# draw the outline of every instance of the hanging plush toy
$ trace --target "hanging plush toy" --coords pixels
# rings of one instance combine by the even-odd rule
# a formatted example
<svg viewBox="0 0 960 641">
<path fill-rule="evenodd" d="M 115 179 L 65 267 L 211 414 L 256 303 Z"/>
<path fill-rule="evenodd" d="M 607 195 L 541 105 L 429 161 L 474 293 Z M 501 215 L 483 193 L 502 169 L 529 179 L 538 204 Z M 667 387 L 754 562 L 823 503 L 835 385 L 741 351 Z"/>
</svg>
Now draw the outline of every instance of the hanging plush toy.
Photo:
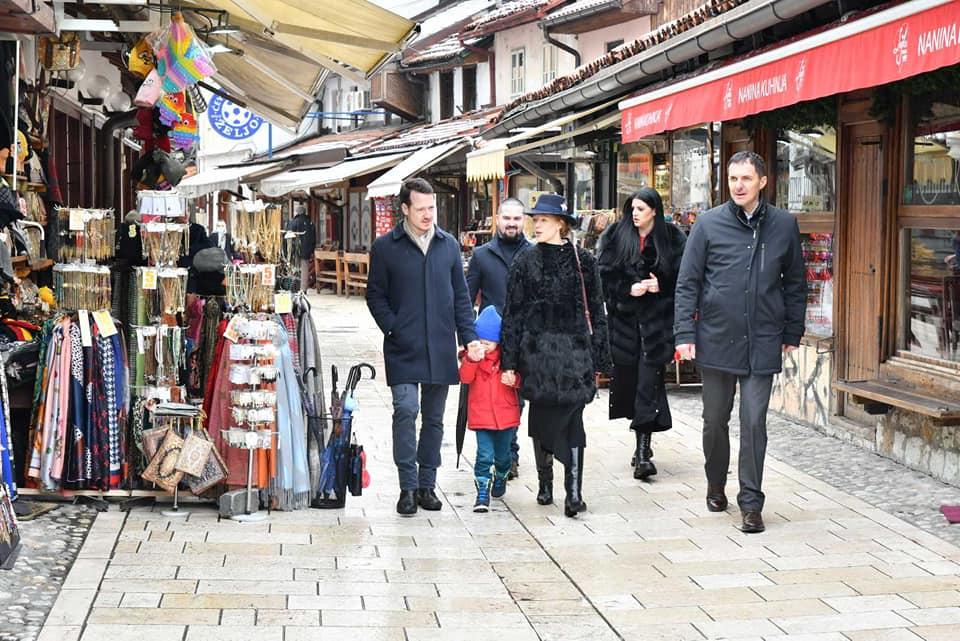
<svg viewBox="0 0 960 641">
<path fill-rule="evenodd" d="M 176 93 L 216 73 L 212 58 L 201 41 L 197 38 L 192 29 L 185 21 L 181 13 L 176 13 L 171 17 L 171 22 L 165 38 L 159 38 L 159 46 L 156 50 L 157 64 L 156 69 L 163 82 L 162 88 L 165 93 Z"/>
<path fill-rule="evenodd" d="M 175 125 L 169 136 L 173 147 L 180 150 L 188 151 L 194 147 L 199 140 L 198 127 L 196 120 L 192 114 L 188 113 L 183 113 L 180 118 L 180 122 Z"/>
</svg>

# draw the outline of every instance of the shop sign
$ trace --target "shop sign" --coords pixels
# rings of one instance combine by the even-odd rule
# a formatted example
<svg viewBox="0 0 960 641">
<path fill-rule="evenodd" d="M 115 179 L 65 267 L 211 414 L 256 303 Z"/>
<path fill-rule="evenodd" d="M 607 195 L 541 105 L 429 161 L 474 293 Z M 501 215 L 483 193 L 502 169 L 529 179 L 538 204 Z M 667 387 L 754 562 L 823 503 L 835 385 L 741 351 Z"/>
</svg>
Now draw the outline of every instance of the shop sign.
<svg viewBox="0 0 960 641">
<path fill-rule="evenodd" d="M 233 140 L 240 140 L 248 138 L 254 135 L 264 123 L 263 119 L 254 113 L 218 95 L 213 95 L 208 107 L 208 116 L 211 127 L 223 137 Z"/>
<path fill-rule="evenodd" d="M 818 45 L 830 32 L 825 32 L 785 47 L 798 52 L 749 69 L 671 94 L 642 101 L 643 96 L 626 101 L 622 113 L 622 142 L 628 143 L 656 133 L 693 126 L 706 122 L 731 120 L 809 100 L 888 83 L 960 62 L 960 0 L 954 0 L 898 19 L 897 7 L 887 10 L 891 17 L 887 22 L 851 35 Z"/>
</svg>

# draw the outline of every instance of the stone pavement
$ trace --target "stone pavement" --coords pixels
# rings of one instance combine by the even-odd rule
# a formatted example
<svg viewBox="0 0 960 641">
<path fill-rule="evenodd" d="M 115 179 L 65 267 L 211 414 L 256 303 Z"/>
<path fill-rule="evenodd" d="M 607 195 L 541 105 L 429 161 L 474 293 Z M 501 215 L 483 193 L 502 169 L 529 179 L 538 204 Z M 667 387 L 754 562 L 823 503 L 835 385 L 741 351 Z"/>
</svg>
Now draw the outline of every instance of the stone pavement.
<svg viewBox="0 0 960 641">
<path fill-rule="evenodd" d="M 397 487 L 390 446 L 390 397 L 380 375 L 377 381 L 360 383 L 356 430 L 366 449 L 373 483 L 361 498 L 349 498 L 346 510 L 273 513 L 267 525 L 219 521 L 214 510 L 197 506 L 187 520 L 171 521 L 152 511 L 100 513 L 41 634 L 42 641 L 205 641 L 396 640 L 471 639 L 524 640 L 635 639 L 639 641 L 721 639 L 800 641 L 954 641 L 960 638 L 960 549 L 867 502 L 908 477 L 912 488 L 928 488 L 900 467 L 856 485 L 859 498 L 801 470 L 797 464 L 830 480 L 877 457 L 844 449 L 837 441 L 814 434 L 775 438 L 772 448 L 789 462 L 768 458 L 765 487 L 767 532 L 756 536 L 739 533 L 736 507 L 717 515 L 705 511 L 697 397 L 688 393 L 676 396 L 675 429 L 653 441 L 660 473 L 651 484 L 634 481 L 628 465 L 633 443 L 624 421 L 605 421 L 606 395 L 589 406 L 584 495 L 591 509 L 576 520 L 564 518 L 560 506 L 540 507 L 535 502 L 536 479 L 528 441 L 521 440 L 521 475 L 488 515 L 473 514 L 472 457 L 475 443 L 468 433 L 464 460 L 456 470 L 452 428 L 448 429 L 439 484 L 445 509 L 404 519 L 394 513 Z M 320 296 L 315 303 L 326 367 L 335 362 L 343 371 L 359 359 L 378 364 L 380 338 L 361 300 Z M 447 425 L 452 427 L 457 408 L 450 398 Z M 807 451 L 816 451 L 816 464 L 808 465 Z M 727 492 L 736 494 L 736 478 L 732 478 Z"/>
</svg>

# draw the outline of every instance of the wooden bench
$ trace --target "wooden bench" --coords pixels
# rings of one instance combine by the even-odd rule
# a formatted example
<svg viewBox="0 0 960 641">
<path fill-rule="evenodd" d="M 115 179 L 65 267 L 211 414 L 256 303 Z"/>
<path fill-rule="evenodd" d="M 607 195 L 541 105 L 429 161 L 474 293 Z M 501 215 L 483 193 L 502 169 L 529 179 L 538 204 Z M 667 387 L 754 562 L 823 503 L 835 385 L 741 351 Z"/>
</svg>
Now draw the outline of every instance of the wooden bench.
<svg viewBox="0 0 960 641">
<path fill-rule="evenodd" d="M 344 287 L 346 295 L 349 296 L 352 288 L 358 292 L 361 288 L 365 292 L 367 285 L 367 281 L 369 270 L 369 254 L 365 253 L 343 253 L 344 275 L 345 278 Z"/>
<path fill-rule="evenodd" d="M 316 249 L 314 254 L 316 287 L 319 292 L 322 283 L 334 285 L 334 291 L 339 295 L 343 293 L 344 283 L 343 262 L 342 264 L 341 253 L 337 251 Z"/>
<path fill-rule="evenodd" d="M 833 385 L 836 390 L 850 394 L 853 402 L 864 406 L 865 411 L 870 414 L 883 414 L 889 412 L 894 406 L 929 417 L 942 424 L 960 424 L 960 403 L 953 402 L 933 396 L 924 395 L 901 383 L 877 380 L 843 381 L 839 380 Z"/>
</svg>

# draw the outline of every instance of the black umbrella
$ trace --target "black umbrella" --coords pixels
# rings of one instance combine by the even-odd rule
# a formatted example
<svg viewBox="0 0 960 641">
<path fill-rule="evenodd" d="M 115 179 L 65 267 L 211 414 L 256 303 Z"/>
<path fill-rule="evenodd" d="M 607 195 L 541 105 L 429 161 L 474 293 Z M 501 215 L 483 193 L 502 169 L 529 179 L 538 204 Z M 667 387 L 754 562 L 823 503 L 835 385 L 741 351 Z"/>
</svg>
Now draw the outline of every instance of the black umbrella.
<svg viewBox="0 0 960 641">
<path fill-rule="evenodd" d="M 469 384 L 460 384 L 458 411 L 456 425 L 456 442 L 457 464 L 457 469 L 459 469 L 460 458 L 463 448 L 467 426 L 468 414 L 467 410 L 468 404 L 469 388 Z"/>
</svg>

